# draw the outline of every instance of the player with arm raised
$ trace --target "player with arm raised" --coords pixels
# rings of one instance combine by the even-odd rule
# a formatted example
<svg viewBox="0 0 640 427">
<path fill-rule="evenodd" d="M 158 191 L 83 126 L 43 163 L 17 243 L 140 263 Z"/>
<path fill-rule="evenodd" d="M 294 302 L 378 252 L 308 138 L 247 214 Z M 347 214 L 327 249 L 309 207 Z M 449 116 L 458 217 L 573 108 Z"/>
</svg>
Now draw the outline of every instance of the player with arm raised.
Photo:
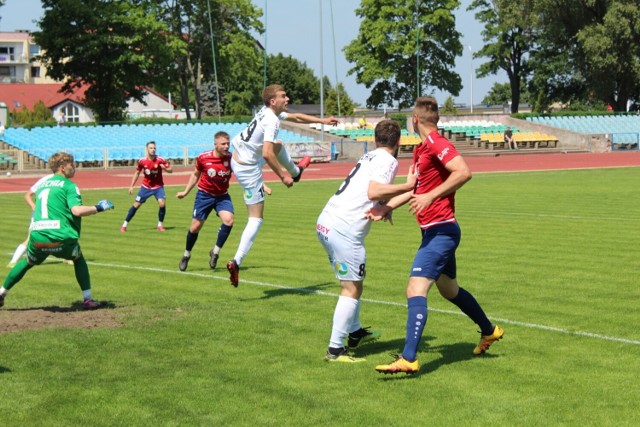
<svg viewBox="0 0 640 427">
<path fill-rule="evenodd" d="M 156 155 L 156 144 L 153 140 L 146 144 L 146 156 L 138 161 L 137 168 L 128 191 L 130 195 L 133 193 L 133 187 L 141 173 L 144 172 L 143 181 L 140 189 L 120 229 L 121 232 L 126 232 L 128 224 L 132 219 L 141 205 L 153 195 L 156 199 L 159 205 L 157 231 L 165 231 L 163 224 L 166 212 L 164 184 L 162 175 L 164 169 L 168 174 L 173 172 L 170 163 L 161 157 Z"/>
<path fill-rule="evenodd" d="M 455 252 L 460 242 L 461 232 L 455 214 L 455 192 L 471 178 L 471 173 L 466 163 L 451 143 L 438 133 L 437 125 L 439 118 L 437 101 L 431 97 L 421 97 L 416 100 L 413 115 L 413 125 L 420 135 L 423 142 L 414 149 L 414 166 L 418 176 L 415 190 L 391 199 L 386 206 L 376 207 L 369 211 L 369 219 L 380 219 L 388 215 L 391 210 L 409 202 L 410 212 L 416 217 L 422 233 L 422 241 L 414 259 L 406 292 L 408 309 L 404 350 L 389 364 L 376 366 L 376 371 L 384 373 L 416 373 L 420 369 L 417 352 L 427 319 L 427 295 L 434 282 L 442 296 L 454 304 L 475 323 L 479 326 L 481 333 L 480 343 L 472 350 L 475 356 L 485 352 L 492 343 L 502 338 L 504 331 L 498 326 L 490 322 L 482 308 L 471 294 L 458 285 Z"/>
<path fill-rule="evenodd" d="M 331 362 L 357 362 L 365 360 L 350 356 L 348 350 L 379 337 L 380 333 L 363 328 L 360 322 L 361 298 L 366 270 L 366 253 L 364 241 L 371 227 L 371 220 L 365 217 L 365 212 L 374 206 L 395 196 L 412 190 L 415 184 L 415 176 L 410 169 L 406 184 L 393 184 L 398 168 L 397 154 L 401 134 L 401 130 L 397 122 L 390 120 L 382 120 L 374 127 L 376 149 L 365 154 L 358 162 L 325 206 L 317 221 L 316 229 L 318 238 L 327 253 L 329 261 L 341 286 L 341 292 L 334 311 L 332 331 L 325 359 Z M 343 343 L 348 337 L 348 348 Z"/>
<path fill-rule="evenodd" d="M 227 239 L 232 229 L 234 221 L 234 210 L 231 198 L 228 193 L 229 183 L 231 176 L 231 156 L 229 152 L 229 134 L 220 130 L 214 136 L 214 149 L 200 154 L 196 161 L 196 166 L 184 190 L 177 193 L 177 198 L 181 199 L 188 195 L 196 184 L 198 188 L 195 198 L 191 224 L 187 234 L 185 251 L 179 265 L 180 271 L 186 271 L 192 250 L 198 238 L 199 233 L 210 213 L 214 210 L 222 222 L 218 231 L 216 244 L 209 252 L 210 258 L 209 263 L 210 269 L 215 269 L 220 251 Z"/>
<path fill-rule="evenodd" d="M 248 221 L 243 231 L 237 251 L 233 259 L 227 262 L 227 268 L 230 274 L 230 281 L 233 286 L 238 286 L 239 276 L 239 268 L 254 242 L 263 222 L 265 192 L 262 170 L 264 160 L 285 186 L 290 187 L 300 180 L 303 171 L 310 163 L 310 157 L 305 156 L 296 165 L 277 138 L 281 120 L 287 120 L 299 123 L 322 123 L 330 125 L 337 124 L 337 119 L 333 117 L 321 119 L 304 114 L 287 113 L 288 98 L 283 87 L 279 85 L 270 85 L 263 90 L 262 97 L 264 105 L 246 128 L 232 139 L 231 144 L 233 150 L 232 169 L 243 190 L 243 198 L 248 210 Z M 282 166 L 286 171 L 282 172 Z"/>
<path fill-rule="evenodd" d="M 92 299 L 90 277 L 88 267 L 78 242 L 81 230 L 81 217 L 91 215 L 115 208 L 109 200 L 101 200 L 94 206 L 86 206 L 82 204 L 82 198 L 77 185 L 70 180 L 75 174 L 74 156 L 61 152 L 53 155 L 49 160 L 48 164 L 54 175 L 42 183 L 36 192 L 36 200 L 33 216 L 33 223 L 30 234 L 26 258 L 18 262 L 8 274 L 0 291 L 0 308 L 4 303 L 5 297 L 11 288 L 20 281 L 29 269 L 42 263 L 49 255 L 73 261 L 76 278 L 82 290 L 84 308 L 89 310 L 98 308 L 99 304 Z"/>
</svg>

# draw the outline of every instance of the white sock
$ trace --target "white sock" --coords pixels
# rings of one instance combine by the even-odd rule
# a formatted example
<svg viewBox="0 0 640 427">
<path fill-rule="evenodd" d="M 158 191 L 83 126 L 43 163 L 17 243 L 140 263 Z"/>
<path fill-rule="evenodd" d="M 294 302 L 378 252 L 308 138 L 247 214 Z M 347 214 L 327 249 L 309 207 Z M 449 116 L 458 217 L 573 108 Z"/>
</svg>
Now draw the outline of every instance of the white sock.
<svg viewBox="0 0 640 427">
<path fill-rule="evenodd" d="M 17 263 L 20 258 L 24 255 L 27 249 L 27 246 L 23 244 L 20 244 L 16 249 L 10 262 L 12 264 L 13 264 Z"/>
<path fill-rule="evenodd" d="M 82 293 L 84 300 L 91 299 L 92 299 L 92 296 L 91 289 L 87 289 L 89 290 L 83 290 Z"/>
<path fill-rule="evenodd" d="M 360 321 L 360 311 L 361 307 L 360 300 L 358 300 L 357 309 L 356 308 L 356 313 L 348 330 L 349 333 L 352 333 L 362 328 Z"/>
<path fill-rule="evenodd" d="M 234 258 L 238 266 L 240 266 L 244 258 L 248 253 L 252 246 L 258 233 L 263 221 L 262 218 L 253 217 L 249 217 L 246 225 L 243 231 L 240 241 L 239 246 Z"/>
<path fill-rule="evenodd" d="M 336 305 L 334 313 L 332 331 L 329 344 L 329 347 L 338 348 L 344 348 L 344 342 L 348 334 L 348 328 L 353 322 L 353 318 L 357 315 L 359 300 L 344 296 L 340 296 Z"/>
<path fill-rule="evenodd" d="M 300 170 L 290 157 L 283 144 L 277 156 L 277 158 L 280 164 L 290 173 L 292 177 L 299 176 Z"/>
<path fill-rule="evenodd" d="M 162 222 L 159 221 L 157 226 L 159 227 L 163 225 Z"/>
<path fill-rule="evenodd" d="M 127 227 L 128 223 L 126 220 L 125 220 L 122 225 L 122 227 Z"/>
<path fill-rule="evenodd" d="M 191 253 L 190 255 L 190 251 L 186 250 L 185 249 L 183 256 L 188 257 L 190 257 Z"/>
<path fill-rule="evenodd" d="M 0 287 L 0 295 L 4 295 L 8 294 L 9 291 L 3 287 Z"/>
</svg>

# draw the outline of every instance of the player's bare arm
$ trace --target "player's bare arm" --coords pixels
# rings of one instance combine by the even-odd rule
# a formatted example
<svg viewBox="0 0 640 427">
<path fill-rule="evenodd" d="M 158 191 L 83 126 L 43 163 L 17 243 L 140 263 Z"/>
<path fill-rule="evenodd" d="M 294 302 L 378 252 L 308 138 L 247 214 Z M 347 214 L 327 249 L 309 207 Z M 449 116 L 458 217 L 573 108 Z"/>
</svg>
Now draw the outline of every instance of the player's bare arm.
<svg viewBox="0 0 640 427">
<path fill-rule="evenodd" d="M 411 197 L 409 210 L 412 214 L 416 215 L 429 206 L 438 198 L 444 197 L 454 192 L 463 186 L 466 182 L 470 180 L 472 176 L 467 164 L 461 156 L 457 156 L 446 163 L 445 168 L 451 173 L 447 179 L 440 185 L 428 193 L 420 194 L 415 194 Z"/>
<path fill-rule="evenodd" d="M 330 125 L 337 125 L 339 121 L 334 117 L 323 118 L 321 119 L 317 117 L 312 116 L 301 113 L 289 113 L 286 119 L 288 121 L 292 121 L 298 123 L 306 124 L 313 123 L 320 123 Z"/>
<path fill-rule="evenodd" d="M 160 166 L 163 169 L 168 173 L 172 173 L 173 171 L 171 164 L 168 162 L 164 163 L 161 163 Z"/>
<path fill-rule="evenodd" d="M 269 166 L 280 179 L 285 186 L 290 187 L 293 185 L 293 180 L 288 174 L 283 172 L 280 164 L 277 159 L 275 151 L 275 143 L 270 141 L 264 141 L 263 148 L 263 157 Z"/>
<path fill-rule="evenodd" d="M 374 181 L 369 181 L 368 193 L 367 195 L 369 200 L 376 201 L 388 200 L 393 197 L 406 193 L 414 189 L 417 179 L 417 175 L 415 174 L 413 165 L 411 165 L 407 176 L 407 182 L 400 184 L 384 184 Z"/>
<path fill-rule="evenodd" d="M 30 190 L 25 193 L 24 198 L 26 202 L 31 208 L 32 212 L 35 208 L 35 204 L 33 200 L 33 196 L 35 193 Z"/>
<path fill-rule="evenodd" d="M 131 184 L 128 190 L 128 194 L 131 195 L 133 194 L 133 188 L 140 174 L 140 171 L 136 171 L 134 174 Z"/>
<path fill-rule="evenodd" d="M 189 181 L 183 191 L 177 193 L 176 196 L 179 200 L 187 196 L 196 184 L 201 176 L 201 172 L 196 169 L 190 176 Z"/>
</svg>

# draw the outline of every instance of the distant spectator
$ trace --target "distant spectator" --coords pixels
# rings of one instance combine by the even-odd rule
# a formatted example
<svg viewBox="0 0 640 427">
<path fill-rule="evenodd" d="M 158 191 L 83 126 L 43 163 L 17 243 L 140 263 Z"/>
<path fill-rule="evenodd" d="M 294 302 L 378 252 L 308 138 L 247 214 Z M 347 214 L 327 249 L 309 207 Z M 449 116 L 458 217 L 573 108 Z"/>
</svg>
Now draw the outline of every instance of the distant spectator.
<svg viewBox="0 0 640 427">
<path fill-rule="evenodd" d="M 509 150 L 517 150 L 519 149 L 515 140 L 513 136 L 513 133 L 510 127 L 508 126 L 504 133 L 504 140 Z"/>
<path fill-rule="evenodd" d="M 57 122 L 57 126 L 59 127 L 64 126 L 65 122 L 66 122 L 65 113 L 62 111 L 61 111 L 58 117 Z"/>
<path fill-rule="evenodd" d="M 361 129 L 365 129 L 367 126 L 367 121 L 365 116 L 363 115 L 361 119 L 358 122 L 360 130 Z"/>
</svg>

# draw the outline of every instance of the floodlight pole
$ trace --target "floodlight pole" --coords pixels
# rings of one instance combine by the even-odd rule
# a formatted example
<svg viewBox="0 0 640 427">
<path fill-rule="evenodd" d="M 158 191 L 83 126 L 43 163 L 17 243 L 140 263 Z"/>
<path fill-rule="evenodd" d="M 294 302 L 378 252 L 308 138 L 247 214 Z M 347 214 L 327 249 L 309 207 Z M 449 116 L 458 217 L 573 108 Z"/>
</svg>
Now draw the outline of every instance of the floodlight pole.
<svg viewBox="0 0 640 427">
<path fill-rule="evenodd" d="M 211 41 L 212 59 L 214 71 L 214 75 L 216 87 L 216 96 L 218 117 L 220 121 L 221 115 L 221 110 L 219 90 L 219 86 L 217 72 L 215 55 L 214 42 L 214 38 L 212 26 L 211 8 L 210 4 L 210 0 L 207 0 L 207 3 L 209 19 L 210 35 Z"/>
<path fill-rule="evenodd" d="M 473 51 L 470 45 L 466 46 L 469 48 L 471 59 L 470 80 L 470 113 L 473 113 L 473 82 L 474 78 L 473 61 Z"/>
<path fill-rule="evenodd" d="M 323 74 L 323 32 L 322 9 L 322 0 L 319 0 L 320 12 L 320 74 L 320 116 L 322 120 L 324 117 L 324 97 Z M 324 124 L 321 124 L 321 142 L 324 142 Z"/>
</svg>

